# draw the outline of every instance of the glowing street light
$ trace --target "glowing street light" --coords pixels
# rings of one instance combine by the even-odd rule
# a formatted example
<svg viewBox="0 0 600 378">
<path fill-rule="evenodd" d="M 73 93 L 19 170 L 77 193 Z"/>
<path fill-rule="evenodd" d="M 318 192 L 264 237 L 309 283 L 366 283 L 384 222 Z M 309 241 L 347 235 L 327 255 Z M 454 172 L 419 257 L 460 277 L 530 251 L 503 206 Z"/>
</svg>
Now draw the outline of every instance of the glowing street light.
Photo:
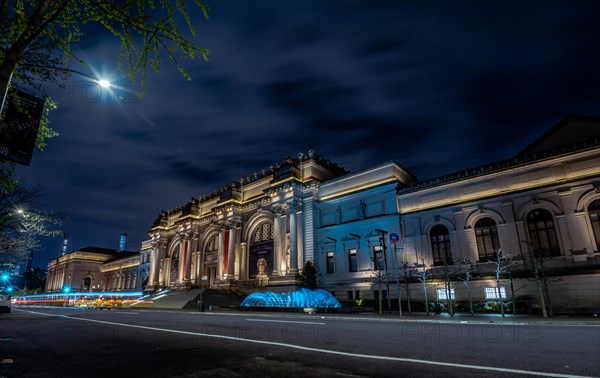
<svg viewBox="0 0 600 378">
<path fill-rule="evenodd" d="M 89 79 L 103 88 L 108 88 L 112 87 L 112 83 L 106 79 L 95 77 L 89 74 L 72 69 L 68 68 L 56 67 L 51 67 L 42 65 L 32 64 L 21 64 L 18 66 L 25 67 L 30 67 L 35 68 L 73 73 L 87 78 Z M 12 72 L 5 92 L 2 96 L 2 100 L 0 104 L 0 113 L 2 112 L 10 86 L 10 84 L 12 77 Z"/>
<path fill-rule="evenodd" d="M 0 159 L 9 161 L 28 166 L 30 165 L 39 128 L 38 126 L 44 117 L 44 107 L 47 99 L 38 97 L 18 88 L 14 90 L 12 103 L 8 107 L 5 117 L 0 124 L 1 135 L 0 140 L 2 151 Z M 30 67 L 31 75 L 38 74 L 40 70 L 73 73 L 83 77 L 101 88 L 96 88 L 101 94 L 103 89 L 107 89 L 110 94 L 117 96 L 110 88 L 114 86 L 107 79 L 97 77 L 95 71 L 92 75 L 68 68 L 56 67 L 25 63 L 19 65 L 14 69 Z M 11 72 L 5 91 L 0 94 L 0 117 L 3 112 L 13 76 L 13 72 Z M 2 131 L 6 127 L 10 129 L 8 133 Z M 14 132 L 18 137 L 11 136 Z M 21 106 L 14 105 L 19 103 Z"/>
<path fill-rule="evenodd" d="M 69 306 L 70 302 L 70 292 L 71 288 L 69 286 L 65 286 L 67 287 L 64 287 L 64 291 L 66 294 L 65 302 L 63 303 L 63 307 L 65 307 Z"/>
<path fill-rule="evenodd" d="M 110 82 L 104 79 L 101 79 L 96 81 L 97 84 L 104 88 L 109 88 L 113 85 Z"/>
</svg>

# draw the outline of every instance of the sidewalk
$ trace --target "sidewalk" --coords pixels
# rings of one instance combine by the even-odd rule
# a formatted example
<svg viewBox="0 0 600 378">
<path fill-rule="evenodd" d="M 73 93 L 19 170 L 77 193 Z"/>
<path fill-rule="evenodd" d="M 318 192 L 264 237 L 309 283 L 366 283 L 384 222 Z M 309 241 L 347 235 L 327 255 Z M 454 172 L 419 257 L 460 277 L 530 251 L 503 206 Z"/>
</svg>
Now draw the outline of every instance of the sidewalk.
<svg viewBox="0 0 600 378">
<path fill-rule="evenodd" d="M 487 323 L 514 323 L 541 324 L 559 324 L 563 325 L 567 324 L 576 325 L 596 325 L 600 326 L 600 316 L 588 315 L 559 315 L 552 317 L 544 318 L 540 315 L 532 315 L 520 314 L 518 315 L 506 314 L 503 318 L 501 314 L 477 314 L 473 315 L 466 313 L 458 313 L 451 317 L 448 313 L 436 314 L 430 313 L 429 315 L 425 313 L 403 313 L 401 318 L 397 312 L 393 312 L 391 315 L 386 313 L 381 315 L 376 313 L 354 314 L 348 314 L 357 317 L 379 319 L 405 321 L 453 322 L 460 323 L 466 322 Z M 330 314 L 338 316 L 345 314 Z"/>
<path fill-rule="evenodd" d="M 478 314 L 472 315 L 468 313 L 458 313 L 451 317 L 448 313 L 436 314 L 432 313 L 428 314 L 415 312 L 411 313 L 404 312 L 401 318 L 396 310 L 391 315 L 386 312 L 380 315 L 376 312 L 352 313 L 323 313 L 319 312 L 310 314 L 299 312 L 255 311 L 249 311 L 229 309 L 219 309 L 205 312 L 208 314 L 221 314 L 263 316 L 300 317 L 329 319 L 353 319 L 358 320 L 412 322 L 470 323 L 477 324 L 493 324 L 493 323 L 522 325 L 526 324 L 549 325 L 575 325 L 600 326 L 600 316 L 590 315 L 559 315 L 552 317 L 544 318 L 540 315 L 518 315 L 506 314 L 503 318 L 501 314 Z"/>
</svg>

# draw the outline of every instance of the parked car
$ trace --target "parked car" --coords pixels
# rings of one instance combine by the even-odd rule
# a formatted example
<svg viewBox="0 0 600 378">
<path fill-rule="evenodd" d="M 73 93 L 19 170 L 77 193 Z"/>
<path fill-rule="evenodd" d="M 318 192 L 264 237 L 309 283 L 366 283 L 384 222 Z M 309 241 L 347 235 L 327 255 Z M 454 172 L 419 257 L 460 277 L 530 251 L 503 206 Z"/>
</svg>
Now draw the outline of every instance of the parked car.
<svg viewBox="0 0 600 378">
<path fill-rule="evenodd" d="M 9 313 L 11 312 L 11 304 L 12 306 L 11 296 L 8 292 L 2 291 L 0 291 L 0 313 L 4 312 Z"/>
</svg>

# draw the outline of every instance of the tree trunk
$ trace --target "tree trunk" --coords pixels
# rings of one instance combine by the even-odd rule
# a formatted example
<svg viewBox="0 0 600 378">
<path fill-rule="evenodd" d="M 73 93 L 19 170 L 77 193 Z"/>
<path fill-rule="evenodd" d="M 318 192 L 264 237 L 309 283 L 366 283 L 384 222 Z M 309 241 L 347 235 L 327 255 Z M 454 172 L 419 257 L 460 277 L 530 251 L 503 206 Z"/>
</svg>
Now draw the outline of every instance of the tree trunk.
<svg viewBox="0 0 600 378">
<path fill-rule="evenodd" d="M 500 290 L 500 281 L 498 276 L 497 274 L 496 281 L 496 291 L 498 296 L 500 300 L 501 309 L 501 313 L 502 317 L 505 317 L 504 305 L 504 301 L 502 297 L 502 294 Z"/>
<path fill-rule="evenodd" d="M 379 286 L 378 293 L 378 311 L 379 315 L 382 315 L 382 293 L 381 286 Z"/>
<path fill-rule="evenodd" d="M 46 26 L 60 14 L 69 1 L 65 0 L 59 5 L 55 13 L 48 19 L 44 20 L 44 16 L 47 14 L 49 6 L 52 0 L 39 0 L 38 6 L 29 19 L 28 24 L 23 32 L 19 37 L 5 53 L 4 59 L 0 64 L 0 93 L 4 94 L 7 92 L 11 76 L 23 54 L 26 48 L 41 32 Z"/>
<path fill-rule="evenodd" d="M 513 315 L 517 316 L 516 315 L 516 303 L 515 296 L 514 281 L 512 275 L 512 274 L 509 275 L 510 283 L 511 295 L 512 305 L 512 309 Z"/>
<path fill-rule="evenodd" d="M 470 313 L 473 317 L 474 313 L 472 297 L 472 293 L 470 284 L 471 283 L 467 284 L 468 293 L 468 297 L 470 310 Z"/>
<path fill-rule="evenodd" d="M 408 312 L 411 313 L 412 313 L 411 307 L 411 303 L 410 290 L 408 281 L 407 276 L 407 271 L 406 266 L 407 265 L 403 264 L 404 276 L 404 283 L 406 291 L 407 302 L 408 308 Z"/>
<path fill-rule="evenodd" d="M 423 286 L 425 302 L 426 309 L 426 313 L 429 315 L 429 310 L 428 301 L 427 292 L 426 281 L 423 281 Z"/>
<path fill-rule="evenodd" d="M 409 286 L 408 282 L 405 281 L 406 294 L 407 298 L 407 307 L 409 313 L 412 313 L 411 304 L 411 300 Z"/>
<path fill-rule="evenodd" d="M 15 68 L 20 55 L 17 55 L 13 50 L 8 50 L 6 53 L 5 58 L 0 65 L 0 100 L 2 100 L 2 105 L 4 106 L 10 83 L 13 72 Z"/>
</svg>

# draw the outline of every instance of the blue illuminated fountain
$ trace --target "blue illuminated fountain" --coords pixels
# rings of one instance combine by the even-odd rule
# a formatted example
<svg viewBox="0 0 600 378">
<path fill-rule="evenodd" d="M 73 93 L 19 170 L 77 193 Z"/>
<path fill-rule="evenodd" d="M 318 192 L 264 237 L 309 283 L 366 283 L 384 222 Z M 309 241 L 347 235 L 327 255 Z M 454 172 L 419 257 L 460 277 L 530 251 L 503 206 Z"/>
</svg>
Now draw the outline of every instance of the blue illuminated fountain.
<svg viewBox="0 0 600 378">
<path fill-rule="evenodd" d="M 265 292 L 255 292 L 249 295 L 241 304 L 242 307 L 267 307 L 290 308 L 341 308 L 341 304 L 334 298 L 332 294 L 322 289 L 310 290 L 303 288 L 293 292 L 274 293 L 269 291 Z"/>
</svg>

